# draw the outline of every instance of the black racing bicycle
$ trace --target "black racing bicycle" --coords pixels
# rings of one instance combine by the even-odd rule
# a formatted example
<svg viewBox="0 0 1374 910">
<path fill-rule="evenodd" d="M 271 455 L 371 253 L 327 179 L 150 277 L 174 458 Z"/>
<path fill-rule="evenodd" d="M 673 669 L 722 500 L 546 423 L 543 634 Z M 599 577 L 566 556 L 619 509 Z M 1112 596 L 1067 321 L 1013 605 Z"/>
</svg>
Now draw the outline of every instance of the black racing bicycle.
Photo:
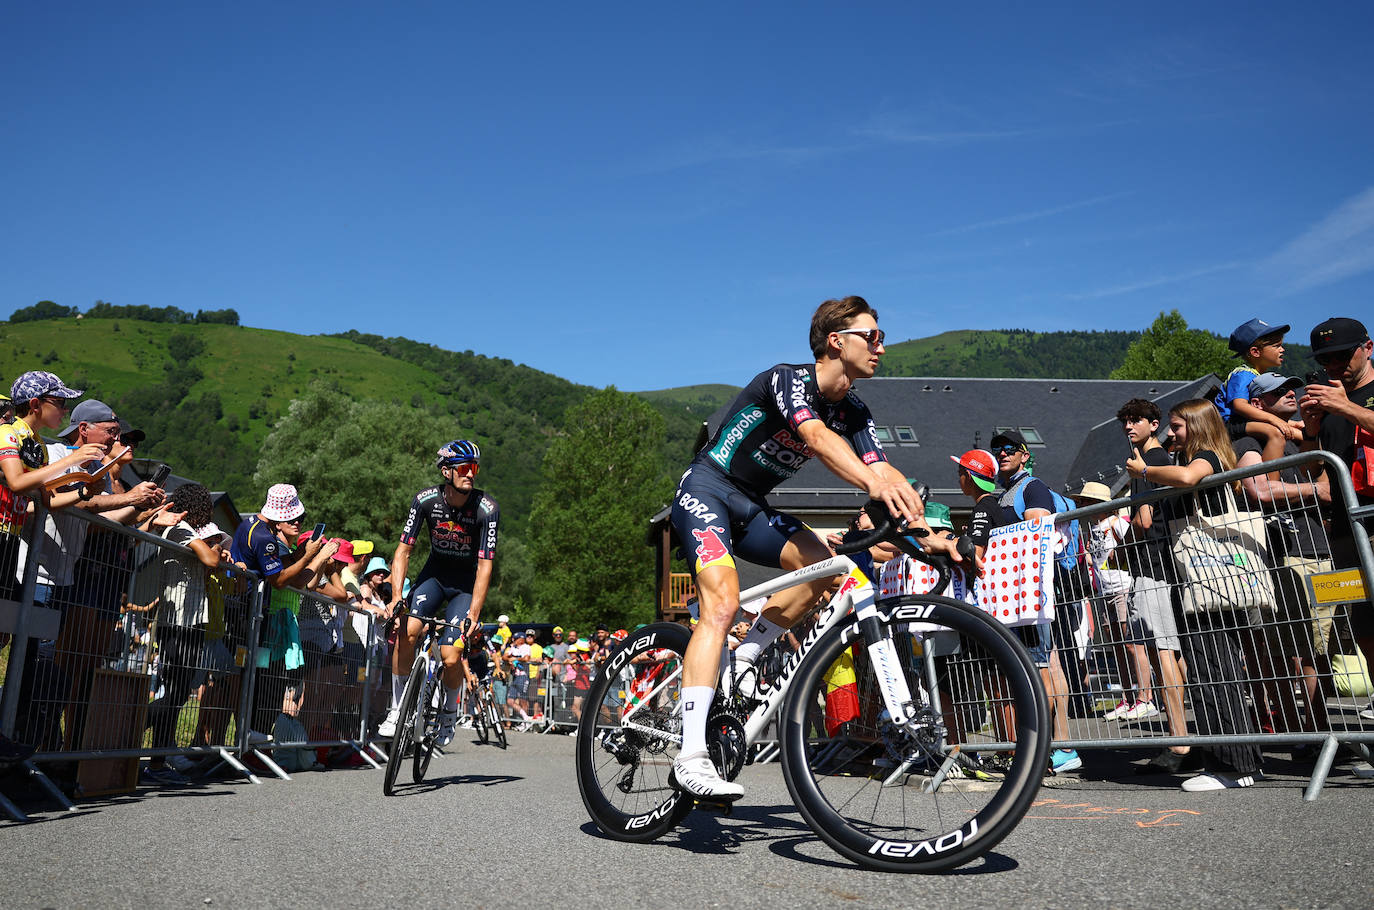
<svg viewBox="0 0 1374 910">
<path fill-rule="evenodd" d="M 444 696 L 440 682 L 443 666 L 440 656 L 441 629 L 458 627 L 433 617 L 413 617 L 425 623 L 425 630 L 417 645 L 415 659 L 398 709 L 397 724 L 389 752 L 384 775 L 383 791 L 386 796 L 394 795 L 397 776 L 406 759 L 410 759 L 412 781 L 417 784 L 423 781 L 437 746 L 440 713 Z M 398 614 L 403 619 L 408 613 Z"/>
</svg>

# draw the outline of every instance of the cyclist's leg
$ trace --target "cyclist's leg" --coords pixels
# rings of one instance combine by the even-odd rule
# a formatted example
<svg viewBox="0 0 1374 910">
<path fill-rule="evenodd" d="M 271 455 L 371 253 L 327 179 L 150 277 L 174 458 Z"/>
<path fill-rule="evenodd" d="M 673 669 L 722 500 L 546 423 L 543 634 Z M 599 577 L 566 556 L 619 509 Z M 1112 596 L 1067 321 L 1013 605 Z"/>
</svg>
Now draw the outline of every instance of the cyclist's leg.
<svg viewBox="0 0 1374 910">
<path fill-rule="evenodd" d="M 382 735 L 391 735 L 394 731 L 400 702 L 414 662 L 416 648 L 424 629 L 420 617 L 429 618 L 443 605 L 442 586 L 435 578 L 422 579 L 411 593 L 409 613 L 402 628 L 398 631 L 396 644 L 392 656 L 392 693 L 389 713 L 378 731 Z"/>
<path fill-rule="evenodd" d="M 453 627 L 467 617 L 471 601 L 471 594 L 455 588 L 444 587 L 442 592 L 446 600 L 445 621 L 451 625 L 443 629 L 440 638 L 440 656 L 443 666 L 441 677 L 443 700 L 440 711 L 438 741 L 439 746 L 445 746 L 452 742 L 457 719 L 458 703 L 463 675 L 461 651 L 454 645 L 460 634 L 458 629 Z"/>
</svg>

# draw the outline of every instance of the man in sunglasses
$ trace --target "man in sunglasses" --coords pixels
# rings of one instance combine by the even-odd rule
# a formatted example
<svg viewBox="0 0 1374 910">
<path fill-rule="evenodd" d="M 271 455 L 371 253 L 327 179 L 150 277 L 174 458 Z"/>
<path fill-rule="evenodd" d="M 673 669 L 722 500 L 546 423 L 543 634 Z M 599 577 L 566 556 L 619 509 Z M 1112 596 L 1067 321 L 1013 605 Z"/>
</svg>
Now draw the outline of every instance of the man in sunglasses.
<svg viewBox="0 0 1374 910">
<path fill-rule="evenodd" d="M 682 691 L 684 739 L 673 773 L 679 787 L 698 797 L 723 801 L 736 800 L 743 792 L 738 783 L 722 780 L 707 754 L 706 727 L 719 669 L 721 650 L 739 609 L 739 580 L 734 553 L 755 564 L 795 570 L 830 557 L 830 549 L 798 519 L 769 507 L 765 495 L 815 457 L 840 478 L 886 504 L 895 515 L 924 528 L 922 501 L 911 485 L 884 455 L 868 409 L 852 390 L 855 380 L 873 377 L 884 349 L 876 311 L 860 296 L 822 302 L 811 319 L 810 340 L 814 363 L 775 365 L 752 379 L 729 408 L 728 416 L 683 475 L 673 501 L 671 522 L 695 579 L 699 597 L 699 620 L 685 653 Z M 755 675 L 744 671 L 830 587 L 830 577 L 787 589 L 771 598 L 734 653 L 737 692 L 750 696 Z M 953 544 L 931 536 L 930 548 L 953 554 Z"/>
<path fill-rule="evenodd" d="M 1334 453 L 1365 478 L 1374 480 L 1374 468 L 1368 456 L 1374 452 L 1374 366 L 1370 365 L 1374 348 L 1365 325 L 1354 318 L 1333 317 L 1312 328 L 1310 339 L 1313 355 L 1328 376 L 1328 382 L 1308 384 L 1298 404 L 1304 423 L 1304 450 L 1318 448 Z M 1335 513 L 1329 533 L 1333 561 L 1338 568 L 1359 565 L 1349 520 Z M 1374 661 L 1374 607 L 1367 601 L 1352 607 L 1351 620 L 1356 641 L 1368 660 Z M 1361 505 L 1374 504 L 1374 492 L 1356 491 Z M 1374 721 L 1374 702 L 1361 716 Z M 1333 508 L 1340 513 L 1341 498 L 1333 496 Z"/>
<path fill-rule="evenodd" d="M 392 591 L 401 592 L 408 571 L 410 559 L 421 528 L 427 528 L 432 549 L 411 593 L 408 616 L 392 654 L 392 705 L 378 732 L 383 736 L 394 735 L 400 703 L 424 625 L 418 617 L 434 617 L 443 609 L 445 622 L 477 624 L 490 585 L 497 542 L 499 511 L 496 501 L 474 485 L 480 465 L 480 449 L 469 440 L 454 440 L 439 449 L 436 465 L 444 482 L 417 493 L 410 507 L 391 566 Z M 439 718 L 438 745 L 445 746 L 452 742 L 458 715 L 458 692 L 464 678 L 461 650 L 455 646 L 461 630 L 449 626 L 443 630 L 440 651 L 445 702 Z M 398 593 L 388 609 L 389 615 L 397 610 L 403 598 Z"/>
</svg>

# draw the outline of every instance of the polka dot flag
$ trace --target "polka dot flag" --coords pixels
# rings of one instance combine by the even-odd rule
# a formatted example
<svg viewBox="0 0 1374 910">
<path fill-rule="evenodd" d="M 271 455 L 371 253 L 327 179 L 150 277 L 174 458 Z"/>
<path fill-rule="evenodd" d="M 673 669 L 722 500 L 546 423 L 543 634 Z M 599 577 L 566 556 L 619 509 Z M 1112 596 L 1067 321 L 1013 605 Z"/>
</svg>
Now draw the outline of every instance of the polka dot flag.
<svg viewBox="0 0 1374 910">
<path fill-rule="evenodd" d="M 951 584 L 942 594 L 974 604 L 1010 627 L 1051 622 L 1054 616 L 1053 567 L 1051 552 L 1055 534 L 1051 515 L 998 528 L 991 533 L 985 553 L 983 576 L 977 579 L 970 593 L 963 573 L 956 569 Z M 903 555 L 884 564 L 879 585 L 879 597 L 929 593 L 937 580 L 936 572 L 925 564 Z"/>
</svg>

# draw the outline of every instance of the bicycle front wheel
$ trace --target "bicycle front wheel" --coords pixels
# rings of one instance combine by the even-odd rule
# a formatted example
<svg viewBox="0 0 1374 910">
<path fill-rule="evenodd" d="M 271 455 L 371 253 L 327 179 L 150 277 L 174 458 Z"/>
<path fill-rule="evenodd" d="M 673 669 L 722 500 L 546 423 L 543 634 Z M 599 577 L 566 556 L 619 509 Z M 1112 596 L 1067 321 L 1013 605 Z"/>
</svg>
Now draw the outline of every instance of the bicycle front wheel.
<svg viewBox="0 0 1374 910">
<path fill-rule="evenodd" d="M 395 784 L 399 769 L 414 741 L 415 717 L 426 678 L 425 652 L 421 648 L 416 655 L 397 712 L 397 724 L 388 753 L 388 759 L 384 774 L 383 791 L 386 796 L 394 796 Z"/>
<path fill-rule="evenodd" d="M 479 688 L 472 704 L 473 708 L 473 724 L 480 743 L 485 744 L 489 741 L 490 735 L 488 724 L 489 708 L 489 696 L 484 688 Z"/>
<path fill-rule="evenodd" d="M 964 864 L 986 853 L 1017 825 L 1035 797 L 1047 765 L 1051 736 L 1048 705 L 1039 675 L 1019 641 L 997 621 L 959 601 L 933 596 L 892 598 L 879 604 L 880 615 L 872 624 L 848 622 L 826 633 L 802 662 L 782 711 L 782 773 L 804 820 L 836 851 L 862 866 L 889 871 L 934 872 Z M 871 650 L 878 640 L 888 640 L 894 647 L 911 696 L 907 717 L 891 718 L 886 710 Z"/>
<path fill-rule="evenodd" d="M 492 730 L 497 744 L 502 750 L 506 749 L 508 744 L 505 726 L 495 704 L 494 693 L 488 692 L 488 698 L 485 708 L 488 726 Z"/>
<path fill-rule="evenodd" d="M 412 768 L 412 779 L 417 784 L 423 781 L 436 747 L 437 725 L 437 718 L 444 697 L 440 683 L 441 668 L 437 666 L 432 674 L 427 674 L 427 679 L 420 695 L 418 708 L 415 719 L 414 734 L 415 741 Z"/>
<path fill-rule="evenodd" d="M 616 840 L 636 842 L 651 841 L 676 826 L 692 807 L 694 801 L 671 785 L 668 777 L 681 743 L 681 663 L 691 632 L 675 623 L 655 623 L 639 629 L 614 652 L 588 689 L 576 694 L 574 703 L 580 712 L 575 749 L 578 786 L 587 812 L 603 833 Z"/>
</svg>

